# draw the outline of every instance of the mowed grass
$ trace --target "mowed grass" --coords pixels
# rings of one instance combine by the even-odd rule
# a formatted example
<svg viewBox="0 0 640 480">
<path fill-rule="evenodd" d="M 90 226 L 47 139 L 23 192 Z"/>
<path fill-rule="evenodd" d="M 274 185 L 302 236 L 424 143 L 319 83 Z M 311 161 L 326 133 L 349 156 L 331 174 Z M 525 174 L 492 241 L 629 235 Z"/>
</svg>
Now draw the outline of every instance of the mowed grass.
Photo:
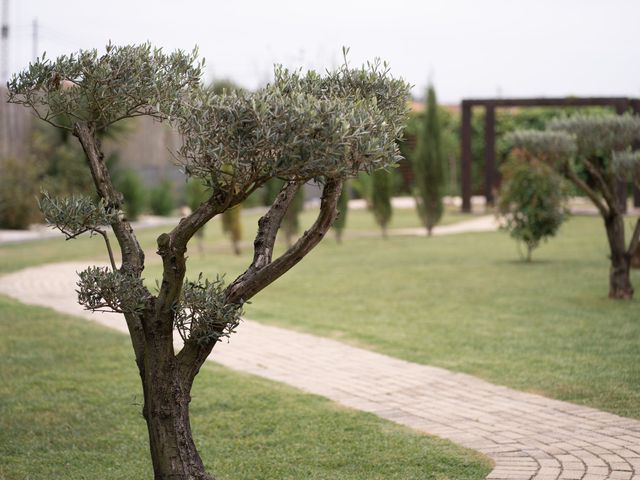
<svg viewBox="0 0 640 480">
<path fill-rule="evenodd" d="M 327 336 L 404 359 L 470 373 L 500 384 L 595 407 L 640 419 L 640 350 L 640 301 L 622 302 L 608 300 L 608 251 L 602 221 L 596 217 L 575 217 L 562 227 L 560 234 L 535 252 L 531 265 L 519 261 L 515 244 L 504 232 L 473 234 L 428 238 L 347 238 L 341 246 L 329 237 L 291 271 L 253 299 L 246 309 L 247 318 Z M 250 239 L 255 229 L 257 214 L 245 216 L 246 253 L 236 258 L 216 223 L 207 228 L 203 254 L 190 247 L 189 278 L 195 278 L 200 270 L 210 275 L 226 272 L 228 280 L 244 270 L 251 260 Z M 30 244 L 14 248 L 13 254 L 35 264 L 41 258 Z M 160 273 L 156 255 L 150 250 L 146 277 L 151 286 Z M 372 222 L 369 212 L 350 211 L 348 224 Z M 39 242 L 50 255 L 64 241 Z M 633 271 L 632 280 L 640 294 L 640 272 Z M 101 250 L 100 239 L 91 239 L 94 256 Z M 408 222 L 416 213 L 406 209 L 402 214 Z M 142 233 L 150 237 L 146 244 L 151 249 L 156 234 Z M 6 247 L 0 247 L 0 266 L 5 260 Z M 305 223 L 310 223 L 312 212 L 305 212 Z"/>
<path fill-rule="evenodd" d="M 608 254 L 604 230 L 599 218 L 575 217 L 562 227 L 560 234 L 535 252 L 532 264 L 520 262 L 514 242 L 504 232 L 468 234 L 429 238 L 353 238 L 340 245 L 328 238 L 290 272 L 254 298 L 244 313 L 248 318 L 329 337 L 405 359 L 473 374 L 504 385 L 602 409 L 640 419 L 640 303 L 608 300 Z M 211 276 L 225 271 L 231 280 L 251 261 L 249 252 L 240 257 L 212 253 L 190 258 L 191 278 L 201 271 Z M 151 266 L 146 274 L 150 280 L 159 273 L 159 267 Z M 640 272 L 633 271 L 632 280 L 640 292 Z"/>
<path fill-rule="evenodd" d="M 0 296 L 0 444 L 0 477 L 4 480 L 44 479 L 115 479 L 128 480 L 152 477 L 148 452 L 146 428 L 140 413 L 141 391 L 129 341 L 126 336 L 109 331 L 85 321 L 67 317 L 42 308 L 31 308 Z M 207 467 L 221 480 L 378 479 L 465 479 L 472 480 L 484 478 L 491 468 L 485 458 L 446 442 L 421 435 L 373 416 L 340 407 L 320 397 L 304 394 L 282 385 L 208 364 L 200 373 L 193 390 L 192 421 L 195 438 Z"/>
<path fill-rule="evenodd" d="M 104 263 L 108 261 L 102 238 L 98 236 L 90 238 L 87 234 L 66 242 L 63 237 L 20 243 L 0 244 L 0 274 L 7 273 L 32 266 L 47 263 L 83 259 L 101 259 Z M 360 236 L 365 232 L 376 235 L 380 231 L 371 213 L 365 210 L 349 210 L 345 236 Z M 205 227 L 204 250 L 210 253 L 223 254 L 231 251 L 228 240 L 223 236 L 220 218 L 215 218 Z M 172 226 L 136 230 L 137 237 L 142 247 L 147 253 L 147 260 L 152 263 L 160 261 L 155 253 L 157 237 L 162 233 L 170 231 Z M 267 209 L 252 209 L 242 213 L 243 242 L 245 249 L 250 249 L 257 227 L 257 222 L 260 216 Z M 421 228 L 420 222 L 414 209 L 395 209 L 389 228 Z M 442 218 L 441 224 L 444 225 L 471 218 L 469 216 L 449 209 Z M 300 229 L 309 228 L 317 215 L 317 209 L 307 209 L 300 216 Z M 196 238 L 190 245 L 190 250 L 194 255 L 198 253 Z M 112 243 L 117 250 L 114 235 L 110 234 Z M 333 231 L 328 236 L 333 238 Z"/>
</svg>

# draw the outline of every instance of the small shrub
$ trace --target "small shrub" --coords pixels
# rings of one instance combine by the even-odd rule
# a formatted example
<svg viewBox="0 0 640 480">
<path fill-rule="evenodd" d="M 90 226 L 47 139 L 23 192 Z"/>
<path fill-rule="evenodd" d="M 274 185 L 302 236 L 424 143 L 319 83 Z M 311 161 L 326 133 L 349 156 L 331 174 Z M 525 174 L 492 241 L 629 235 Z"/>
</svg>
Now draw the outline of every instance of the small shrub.
<svg viewBox="0 0 640 480">
<path fill-rule="evenodd" d="M 242 229 L 241 218 L 242 204 L 238 204 L 223 212 L 222 217 L 222 222 L 223 232 L 228 235 L 231 241 L 234 252 L 237 256 L 241 254 L 241 248 L 240 243 L 242 239 Z"/>
<path fill-rule="evenodd" d="M 27 159 L 23 161 L 8 159 L 0 163 L 0 228 L 15 229 L 27 229 L 31 223 L 40 220 L 36 197 L 38 190 L 37 186 L 40 178 L 40 172 L 35 162 Z"/>
<path fill-rule="evenodd" d="M 203 182 L 197 179 L 192 178 L 187 181 L 185 192 L 186 198 L 186 203 L 189 208 L 193 211 L 202 203 L 208 198 L 207 189 Z"/>
<path fill-rule="evenodd" d="M 340 198 L 339 198 L 337 207 L 338 211 L 338 216 L 334 222 L 333 227 L 335 231 L 337 243 L 342 243 L 342 236 L 346 225 L 346 221 L 348 210 L 348 205 L 350 194 L 350 189 L 348 183 L 349 182 L 345 182 Z"/>
<path fill-rule="evenodd" d="M 139 216 L 145 206 L 146 194 L 145 187 L 137 174 L 131 170 L 126 170 L 120 177 L 116 188 L 124 195 L 124 210 L 130 220 L 136 220 Z"/>
<path fill-rule="evenodd" d="M 298 190 L 293 199 L 286 212 L 282 222 L 282 229 L 285 235 L 285 240 L 288 247 L 292 246 L 294 242 L 294 238 L 298 233 L 300 229 L 299 215 L 304 210 L 304 186 Z"/>
<path fill-rule="evenodd" d="M 201 180 L 193 178 L 191 178 L 187 181 L 185 193 L 187 205 L 191 211 L 195 210 L 200 204 L 207 200 L 208 196 L 207 188 Z M 201 254 L 204 254 L 204 249 L 203 240 L 205 231 L 205 227 L 203 225 L 196 233 L 197 248 Z"/>
<path fill-rule="evenodd" d="M 551 167 L 533 158 L 526 160 L 520 156 L 513 155 L 501 168 L 504 182 L 500 194 L 498 209 L 505 222 L 504 227 L 516 241 L 521 242 L 526 246 L 526 261 L 530 261 L 533 250 L 538 247 L 541 241 L 554 236 L 567 217 L 568 211 L 566 207 L 568 193 L 565 184 L 560 176 L 555 173 Z"/>
<path fill-rule="evenodd" d="M 371 207 L 376 221 L 381 228 L 383 237 L 387 237 L 387 231 L 388 225 L 392 216 L 391 195 L 392 188 L 391 173 L 385 170 L 375 170 L 371 176 Z"/>
<path fill-rule="evenodd" d="M 173 192 L 173 184 L 168 179 L 164 179 L 159 185 L 151 189 L 149 193 L 149 208 L 154 215 L 165 216 L 169 216 L 175 208 L 175 198 Z"/>
</svg>

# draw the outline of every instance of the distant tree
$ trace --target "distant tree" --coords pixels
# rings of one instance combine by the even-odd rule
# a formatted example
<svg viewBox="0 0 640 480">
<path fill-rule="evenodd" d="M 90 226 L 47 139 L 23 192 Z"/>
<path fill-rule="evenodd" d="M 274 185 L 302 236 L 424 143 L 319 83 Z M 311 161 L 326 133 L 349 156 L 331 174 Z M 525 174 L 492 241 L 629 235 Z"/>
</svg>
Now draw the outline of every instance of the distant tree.
<svg viewBox="0 0 640 480">
<path fill-rule="evenodd" d="M 356 177 L 350 180 L 350 183 L 356 196 L 364 200 L 367 208 L 371 210 L 372 196 L 372 175 L 368 173 L 364 172 L 360 172 Z"/>
<path fill-rule="evenodd" d="M 143 416 L 147 424 L 155 479 L 212 480 L 206 471 L 192 437 L 188 413 L 192 386 L 198 372 L 219 340 L 233 333 L 238 325 L 243 304 L 287 272 L 319 243 L 335 220 L 337 202 L 345 179 L 360 172 L 384 168 L 400 159 L 396 143 L 405 119 L 409 87 L 404 81 L 391 78 L 385 65 L 376 62 L 356 70 L 345 65 L 323 76 L 311 71 L 305 75 L 276 68 L 274 82 L 257 91 L 217 95 L 201 87 L 202 65 L 194 55 L 181 52 L 166 54 L 147 45 L 119 47 L 108 45 L 104 55 L 87 50 L 53 60 L 39 59 L 9 81 L 9 101 L 29 107 L 42 119 L 72 132 L 82 145 L 99 199 L 98 203 L 87 197 L 56 199 L 45 195 L 40 204 L 46 219 L 72 239 L 86 231 L 102 235 L 111 260 L 111 268 L 91 267 L 79 274 L 78 299 L 89 310 L 106 310 L 124 313 L 143 387 Z M 154 293 L 141 281 L 146 259 L 127 216 L 123 214 L 122 194 L 115 188 L 97 135 L 122 119 L 143 115 L 170 122 L 183 137 L 178 153 L 187 176 L 201 180 L 207 187 L 207 199 L 157 240 L 157 252 L 162 261 L 162 279 Z M 219 277 L 211 281 L 198 274 L 187 281 L 187 245 L 197 231 L 216 216 L 237 205 L 274 176 L 286 181 L 270 208 L 259 221 L 252 260 L 246 271 L 226 286 Z M 322 183 L 322 196 L 317 220 L 288 250 L 273 260 L 275 239 L 288 206 L 304 184 L 314 179 Z M 122 256 L 120 267 L 115 263 L 105 226 L 112 228 Z M 174 328 L 185 341 L 181 349 L 174 351 Z M 74 119 L 71 128 L 57 121 L 64 114 Z"/>
<path fill-rule="evenodd" d="M 37 207 L 38 182 L 42 180 L 42 172 L 37 163 L 31 157 L 21 161 L 12 158 L 0 159 L 0 228 L 7 229 L 27 229 L 31 223 L 41 220 Z"/>
<path fill-rule="evenodd" d="M 417 140 L 417 149 L 412 161 L 415 183 L 414 195 L 419 216 L 430 237 L 433 228 L 440 220 L 443 213 L 443 197 L 446 186 L 445 181 L 446 161 L 442 151 L 442 142 L 437 101 L 434 86 L 430 85 L 427 92 L 426 112 L 421 130 Z"/>
<path fill-rule="evenodd" d="M 93 191 L 93 181 L 86 167 L 86 162 L 82 150 L 73 136 L 66 130 L 57 129 L 45 124 L 38 124 L 33 130 L 31 146 L 34 158 L 41 170 L 40 186 L 55 195 L 88 194 Z"/>
<path fill-rule="evenodd" d="M 72 136 L 66 131 L 54 128 L 44 123 L 39 123 L 33 128 L 30 140 L 30 154 L 20 159 L 12 158 L 0 159 L 0 228 L 23 229 L 28 228 L 31 223 L 41 222 L 42 218 L 37 205 L 37 195 L 42 188 L 59 196 L 82 193 L 87 194 L 93 190 L 93 182 L 88 171 L 82 150 Z"/>
<path fill-rule="evenodd" d="M 516 241 L 524 243 L 526 250 L 525 261 L 531 261 L 532 251 L 538 247 L 541 241 L 555 235 L 561 225 L 566 219 L 568 212 L 566 206 L 568 198 L 568 193 L 562 178 L 549 166 L 532 157 L 515 153 L 502 167 L 501 171 L 503 180 L 498 205 L 498 211 L 504 222 L 504 227 Z"/>
<path fill-rule="evenodd" d="M 626 182 L 630 181 L 636 188 L 640 190 L 640 150 L 634 151 L 619 152 L 615 154 L 613 159 L 614 165 L 614 169 L 617 173 L 621 182 Z M 630 263 L 632 268 L 640 268 L 640 239 L 640 232 L 637 224 L 636 229 L 632 234 L 632 238 L 629 247 L 629 252 L 631 255 Z"/>
<path fill-rule="evenodd" d="M 349 186 L 346 181 L 343 186 L 342 192 L 339 198 L 337 207 L 338 215 L 334 223 L 333 227 L 335 231 L 337 243 L 341 243 L 344 230 L 346 225 L 346 221 L 348 212 L 348 204 L 350 196 Z"/>
<path fill-rule="evenodd" d="M 285 182 L 280 179 L 276 178 L 272 178 L 264 184 L 260 193 L 261 202 L 263 206 L 270 206 L 277 196 L 282 187 Z"/>
<path fill-rule="evenodd" d="M 392 185 L 391 172 L 384 170 L 375 170 L 371 176 L 371 209 L 375 219 L 382 231 L 383 238 L 387 236 L 388 225 L 392 216 L 392 207 L 391 203 L 392 189 Z"/>
<path fill-rule="evenodd" d="M 191 212 L 195 211 L 198 207 L 208 199 L 208 193 L 207 188 L 201 179 L 195 178 L 189 178 L 186 185 L 185 193 L 187 206 Z M 206 226 L 204 225 L 196 231 L 195 235 L 198 250 L 201 255 L 204 253 L 204 247 L 203 242 Z"/>
<path fill-rule="evenodd" d="M 149 208 L 154 215 L 165 216 L 169 216 L 175 208 L 175 198 L 173 192 L 173 184 L 169 179 L 164 179 L 157 185 L 149 190 Z"/>
<path fill-rule="evenodd" d="M 553 166 L 593 202 L 603 219 L 609 244 L 610 256 L 609 297 L 616 299 L 632 299 L 634 291 L 630 279 L 631 258 L 640 243 L 640 218 L 636 222 L 628 248 L 625 243 L 625 234 L 623 208 L 619 200 L 619 181 L 622 171 L 638 173 L 633 167 L 640 156 L 630 153 L 630 148 L 640 137 L 640 118 L 629 115 L 581 115 L 551 120 L 547 132 L 525 131 L 513 134 L 511 140 L 516 147 Z"/>
<path fill-rule="evenodd" d="M 223 232 L 228 235 L 231 241 L 234 253 L 239 256 L 242 252 L 241 248 L 242 234 L 242 225 L 241 220 L 242 204 L 238 204 L 226 210 L 222 214 L 222 224 Z"/>
<path fill-rule="evenodd" d="M 294 239 L 300 230 L 300 214 L 304 208 L 304 191 L 302 187 L 296 194 L 287 209 L 282 222 L 282 230 L 284 234 L 287 247 L 291 247 L 294 243 Z"/>
<path fill-rule="evenodd" d="M 240 92 L 244 90 L 243 88 L 231 80 L 229 79 L 215 79 L 210 85 L 209 87 L 213 94 L 219 95 L 230 94 L 234 92 Z"/>
<path fill-rule="evenodd" d="M 126 169 L 117 176 L 115 182 L 116 188 L 123 194 L 123 209 L 130 220 L 137 220 L 144 209 L 147 202 L 147 191 L 139 175 L 133 169 Z"/>
</svg>

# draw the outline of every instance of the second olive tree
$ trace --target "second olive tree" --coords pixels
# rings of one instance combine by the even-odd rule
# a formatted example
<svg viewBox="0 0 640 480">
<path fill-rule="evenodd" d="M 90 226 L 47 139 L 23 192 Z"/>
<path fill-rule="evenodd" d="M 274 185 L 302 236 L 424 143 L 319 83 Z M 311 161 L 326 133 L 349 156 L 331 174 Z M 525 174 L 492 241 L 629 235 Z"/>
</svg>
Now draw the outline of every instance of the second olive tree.
<svg viewBox="0 0 640 480">
<path fill-rule="evenodd" d="M 576 115 L 551 121 L 547 131 L 523 131 L 515 133 L 512 138 L 515 147 L 526 151 L 533 156 L 552 166 L 572 183 L 578 191 L 587 196 L 597 209 L 604 222 L 609 248 L 610 267 L 609 282 L 609 297 L 616 299 L 632 299 L 634 291 L 630 278 L 631 258 L 640 245 L 640 218 L 636 220 L 628 245 L 625 236 L 624 201 L 621 197 L 621 180 L 626 177 L 638 183 L 640 172 L 640 156 L 630 149 L 640 138 L 640 117 L 628 115 L 614 115 L 598 116 Z"/>
</svg>

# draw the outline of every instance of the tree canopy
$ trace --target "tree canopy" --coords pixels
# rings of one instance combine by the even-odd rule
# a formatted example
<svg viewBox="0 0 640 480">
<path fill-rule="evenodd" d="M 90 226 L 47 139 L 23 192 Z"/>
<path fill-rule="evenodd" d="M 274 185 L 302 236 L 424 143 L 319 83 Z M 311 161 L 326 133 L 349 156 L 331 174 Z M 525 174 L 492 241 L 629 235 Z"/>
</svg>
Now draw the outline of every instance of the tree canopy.
<svg viewBox="0 0 640 480">
<path fill-rule="evenodd" d="M 148 45 L 118 47 L 109 44 L 103 54 L 91 49 L 51 60 L 42 57 L 9 81 L 9 101 L 31 107 L 41 119 L 73 133 L 83 148 L 99 199 L 98 203 L 78 197 L 60 201 L 45 197 L 42 208 L 49 222 L 74 236 L 86 231 L 103 235 L 113 268 L 91 267 L 80 274 L 79 299 L 89 310 L 111 310 L 125 314 L 144 391 L 143 415 L 147 422 L 153 466 L 157 478 L 209 479 L 192 439 L 188 410 L 193 379 L 219 339 L 235 330 L 243 304 L 294 266 L 321 241 L 335 219 L 338 199 L 345 179 L 360 172 L 370 172 L 389 166 L 400 158 L 397 145 L 408 107 L 409 84 L 390 75 L 388 66 L 378 60 L 356 69 L 345 63 L 336 70 L 323 75 L 276 68 L 273 82 L 254 92 L 236 90 L 220 93 L 202 85 L 203 62 L 197 58 L 197 51 L 165 53 Z M 200 203 L 169 232 L 159 235 L 157 243 L 164 276 L 153 294 L 141 281 L 146 257 L 122 208 L 122 194 L 115 186 L 101 148 L 100 134 L 120 120 L 143 115 L 169 122 L 182 136 L 182 145 L 175 154 L 186 175 L 204 184 L 206 191 Z M 246 271 L 226 286 L 221 277 L 211 280 L 196 275 L 187 280 L 187 243 L 208 221 L 242 202 L 250 193 L 274 177 L 285 181 L 258 225 L 253 258 Z M 323 185 L 319 215 L 311 227 L 279 257 L 273 258 L 275 240 L 285 214 L 302 185 L 311 179 Z M 123 258 L 120 268 L 116 267 L 104 223 L 111 225 Z M 184 341 L 183 349 L 174 354 L 173 329 L 177 329 Z"/>
</svg>

